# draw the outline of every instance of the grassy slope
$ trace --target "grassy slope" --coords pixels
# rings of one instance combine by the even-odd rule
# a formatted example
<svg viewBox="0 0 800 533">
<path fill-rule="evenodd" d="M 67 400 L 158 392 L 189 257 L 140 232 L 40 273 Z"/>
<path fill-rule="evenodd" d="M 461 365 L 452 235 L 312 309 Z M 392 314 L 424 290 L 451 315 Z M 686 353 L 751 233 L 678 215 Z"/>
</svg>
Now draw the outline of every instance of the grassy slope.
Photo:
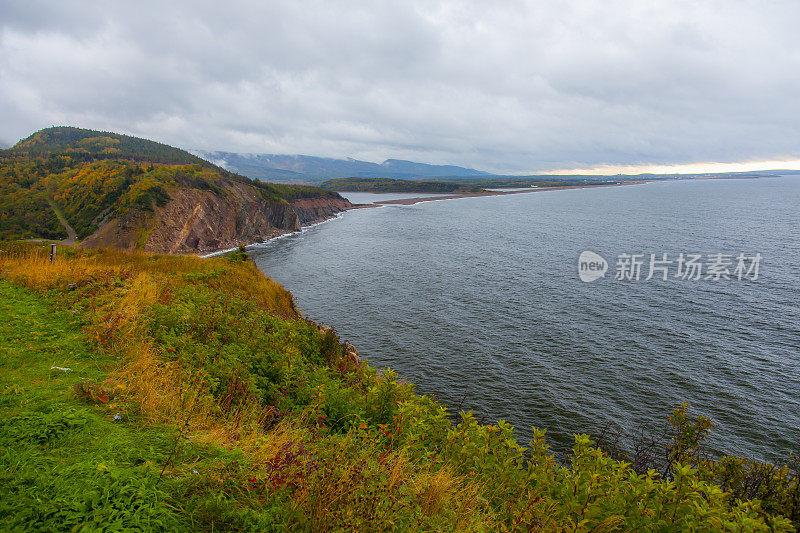
<svg viewBox="0 0 800 533">
<path fill-rule="evenodd" d="M 0 279 L 0 415 L 0 531 L 87 531 L 106 530 L 185 531 L 255 528 L 264 531 L 273 529 L 272 514 L 266 510 L 241 509 L 240 502 L 220 488 L 217 473 L 238 464 L 240 453 L 191 441 L 180 430 L 161 424 L 152 424 L 113 399 L 105 404 L 77 397 L 73 385 L 83 382 L 115 386 L 106 379 L 115 361 L 87 345 L 81 320 L 73 314 L 55 310 L 52 299 L 35 295 L 29 291 Z M 52 366 L 71 369 L 64 372 Z"/>
<path fill-rule="evenodd" d="M 143 431 L 128 422 L 113 423 L 112 410 L 95 407 L 77 399 L 72 390 L 74 383 L 81 380 L 102 381 L 112 362 L 85 345 L 78 321 L 71 313 L 55 312 L 43 299 L 5 281 L 0 282 L 0 386 L 0 529 L 71 529 L 76 526 L 88 529 L 104 526 L 156 528 L 160 526 L 174 528 L 183 522 L 166 503 L 167 496 L 156 487 L 159 465 L 169 454 L 170 432 L 166 429 Z M 72 371 L 52 370 L 53 366 L 68 368 Z"/>
<path fill-rule="evenodd" d="M 272 515 L 268 512 L 256 513 L 239 509 L 239 502 L 229 498 L 207 474 L 237 465 L 241 453 L 190 441 L 180 429 L 152 422 L 127 403 L 116 401 L 113 392 L 120 393 L 124 383 L 109 378 L 109 372 L 120 365 L 116 358 L 89 345 L 86 333 L 87 321 L 84 313 L 60 309 L 65 303 L 54 297 L 56 293 L 37 294 L 0 278 L 0 530 L 142 530 L 194 531 L 216 527 L 272 529 Z M 80 398 L 73 387 L 82 381 L 111 390 L 111 399 Z"/>
<path fill-rule="evenodd" d="M 449 421 L 443 408 L 428 398 L 416 396 L 410 386 L 349 357 L 336 336 L 297 316 L 290 295 L 247 263 L 216 259 L 62 250 L 56 265 L 49 265 L 35 245 L 2 245 L 0 260 L 1 409 L 0 442 L 3 467 L 0 504 L 0 528 L 64 529 L 84 525 L 87 530 L 116 521 L 116 526 L 177 529 L 269 529 L 273 523 L 291 529 L 323 531 L 368 529 L 602 531 L 630 529 L 672 531 L 705 530 L 788 531 L 788 521 L 769 517 L 756 503 L 738 501 L 689 467 L 675 465 L 673 481 L 664 481 L 652 472 L 642 476 L 593 448 L 587 436 L 577 437 L 571 466 L 559 466 L 549 454 L 541 431 L 527 451 L 517 445 L 509 425 L 482 426 L 467 412 L 456 426 Z M 684 444 L 697 437 L 694 420 L 682 419 L 681 456 L 690 462 L 692 450 Z M 88 377 L 96 386 L 78 394 L 71 387 Z M 72 372 L 50 371 L 52 365 L 72 367 Z"/>
</svg>

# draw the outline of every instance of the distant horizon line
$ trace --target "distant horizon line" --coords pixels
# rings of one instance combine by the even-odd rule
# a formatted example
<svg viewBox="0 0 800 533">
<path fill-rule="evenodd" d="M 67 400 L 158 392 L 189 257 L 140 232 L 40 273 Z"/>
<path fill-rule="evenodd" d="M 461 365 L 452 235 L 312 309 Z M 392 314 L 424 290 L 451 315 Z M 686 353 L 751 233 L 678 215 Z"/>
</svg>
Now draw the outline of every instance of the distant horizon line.
<svg viewBox="0 0 800 533">
<path fill-rule="evenodd" d="M 793 160 L 761 160 L 730 163 L 712 162 L 678 164 L 668 165 L 601 165 L 583 168 L 565 168 L 548 171 L 536 171 L 531 174 L 539 175 L 632 175 L 651 174 L 660 175 L 683 174 L 708 174 L 731 173 L 777 171 L 791 170 L 796 171 L 800 170 L 800 159 Z"/>
</svg>

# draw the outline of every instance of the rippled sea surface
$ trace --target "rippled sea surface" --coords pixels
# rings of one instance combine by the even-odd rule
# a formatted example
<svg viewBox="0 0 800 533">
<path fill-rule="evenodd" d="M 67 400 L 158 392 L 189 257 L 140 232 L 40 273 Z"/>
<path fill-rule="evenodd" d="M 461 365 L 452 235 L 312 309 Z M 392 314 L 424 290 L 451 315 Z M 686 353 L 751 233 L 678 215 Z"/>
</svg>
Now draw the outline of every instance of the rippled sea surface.
<svg viewBox="0 0 800 533">
<path fill-rule="evenodd" d="M 772 461 L 800 448 L 800 176 L 751 180 L 675 181 L 596 189 L 579 189 L 441 201 L 351 211 L 337 219 L 253 249 L 251 254 L 259 268 L 291 290 L 308 317 L 333 326 L 378 368 L 392 367 L 422 393 L 431 394 L 452 408 L 473 409 L 481 421 L 509 420 L 526 443 L 532 426 L 543 427 L 557 450 L 570 445 L 573 433 L 595 433 L 608 424 L 629 431 L 663 423 L 673 407 L 687 400 L 695 412 L 710 416 L 715 423 L 712 446 L 717 450 Z M 679 253 L 759 253 L 763 256 L 757 281 L 645 280 L 651 252 L 675 260 Z M 579 280 L 576 260 L 583 250 L 596 251 L 610 263 L 607 277 L 588 284 Z M 646 253 L 641 281 L 616 281 L 613 276 L 618 254 Z M 363 194 L 353 201 L 372 201 Z"/>
</svg>

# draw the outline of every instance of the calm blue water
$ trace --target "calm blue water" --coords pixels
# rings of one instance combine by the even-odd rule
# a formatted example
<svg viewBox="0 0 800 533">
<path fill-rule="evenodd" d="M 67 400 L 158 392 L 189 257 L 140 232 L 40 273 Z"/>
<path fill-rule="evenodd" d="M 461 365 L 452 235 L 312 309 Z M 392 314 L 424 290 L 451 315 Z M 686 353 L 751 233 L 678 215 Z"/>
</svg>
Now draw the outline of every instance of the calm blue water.
<svg viewBox="0 0 800 533">
<path fill-rule="evenodd" d="M 391 367 L 424 392 L 454 408 L 473 409 L 483 422 L 508 419 L 526 442 L 531 426 L 544 427 L 557 450 L 572 443 L 572 433 L 591 432 L 610 424 L 632 432 L 642 425 L 662 424 L 671 410 L 685 400 L 716 423 L 713 446 L 718 450 L 772 461 L 800 445 L 800 176 L 751 180 L 679 181 L 597 189 L 582 189 L 443 201 L 351 211 L 342 217 L 252 250 L 252 256 L 259 268 L 291 290 L 307 316 L 333 326 L 378 368 Z M 615 259 L 622 253 L 666 254 L 674 259 L 681 253 L 762 253 L 763 259 L 757 281 L 614 280 Z M 611 264 L 607 277 L 588 284 L 578 280 L 577 257 L 583 250 L 596 251 Z"/>
</svg>

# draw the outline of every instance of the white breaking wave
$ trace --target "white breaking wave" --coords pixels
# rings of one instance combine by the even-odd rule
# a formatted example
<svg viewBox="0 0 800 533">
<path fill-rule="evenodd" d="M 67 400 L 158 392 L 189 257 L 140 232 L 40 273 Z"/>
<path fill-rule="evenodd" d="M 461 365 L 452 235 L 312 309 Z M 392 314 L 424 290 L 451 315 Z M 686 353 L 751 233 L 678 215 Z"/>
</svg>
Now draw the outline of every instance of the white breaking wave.
<svg viewBox="0 0 800 533">
<path fill-rule="evenodd" d="M 325 220 L 304 226 L 298 231 L 286 233 L 268 239 L 263 242 L 250 244 L 245 246 L 245 249 L 256 249 L 264 246 L 273 241 L 300 234 L 312 228 L 343 217 L 346 211 L 343 211 L 338 213 L 334 216 Z M 238 250 L 238 246 L 202 255 L 200 257 L 205 258 L 218 256 Z"/>
</svg>

